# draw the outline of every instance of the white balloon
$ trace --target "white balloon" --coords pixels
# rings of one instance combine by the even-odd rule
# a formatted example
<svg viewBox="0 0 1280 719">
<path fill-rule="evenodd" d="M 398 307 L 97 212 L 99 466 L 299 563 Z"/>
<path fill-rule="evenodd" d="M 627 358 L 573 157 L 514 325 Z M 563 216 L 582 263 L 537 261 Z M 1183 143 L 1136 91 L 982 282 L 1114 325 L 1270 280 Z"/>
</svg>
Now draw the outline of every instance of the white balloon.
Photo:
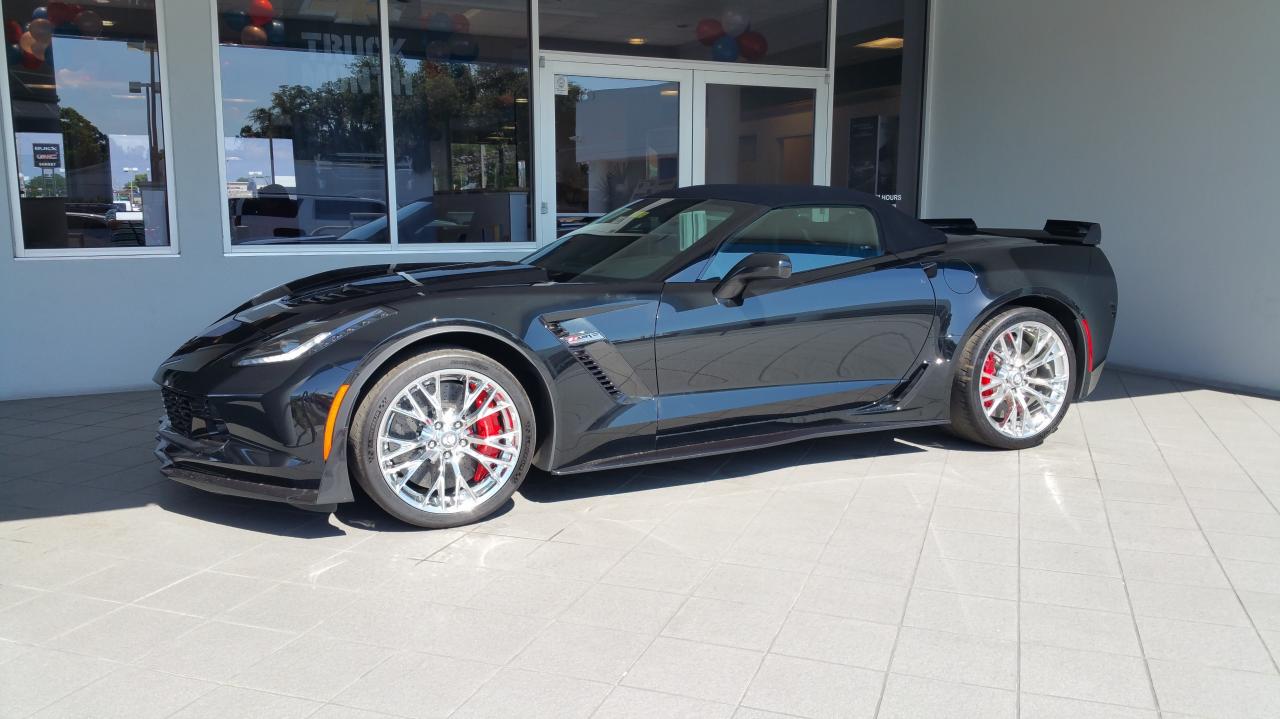
<svg viewBox="0 0 1280 719">
<path fill-rule="evenodd" d="M 720 20 L 723 28 L 726 34 L 735 37 L 746 31 L 750 25 L 750 20 L 746 15 L 734 10 L 725 10 L 722 14 Z"/>
</svg>

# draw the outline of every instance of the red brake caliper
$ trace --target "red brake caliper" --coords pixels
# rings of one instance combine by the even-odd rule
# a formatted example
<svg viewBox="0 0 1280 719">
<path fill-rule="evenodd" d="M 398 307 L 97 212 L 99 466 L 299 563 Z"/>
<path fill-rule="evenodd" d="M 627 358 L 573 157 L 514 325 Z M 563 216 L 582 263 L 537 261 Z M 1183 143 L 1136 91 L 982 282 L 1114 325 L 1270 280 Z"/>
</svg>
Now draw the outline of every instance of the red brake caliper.
<svg viewBox="0 0 1280 719">
<path fill-rule="evenodd" d="M 986 375 L 994 376 L 996 372 L 996 353 L 993 351 L 988 353 L 983 365 L 982 370 L 983 376 L 981 377 L 980 384 L 983 388 L 980 392 L 982 399 L 984 408 L 988 408 L 992 407 L 994 400 L 995 389 L 986 387 L 992 383 L 992 379 Z"/>
<path fill-rule="evenodd" d="M 502 433 L 502 427 L 499 417 L 500 413 L 494 412 L 475 423 L 472 428 L 473 437 L 486 438 Z M 482 464 L 478 463 L 471 483 L 479 483 L 489 474 L 488 469 Z M 477 448 L 478 453 L 488 457 L 496 457 L 500 454 L 497 448 L 485 444 Z M 475 407 L 478 410 L 491 402 L 492 393 L 486 393 L 477 398 Z"/>
</svg>

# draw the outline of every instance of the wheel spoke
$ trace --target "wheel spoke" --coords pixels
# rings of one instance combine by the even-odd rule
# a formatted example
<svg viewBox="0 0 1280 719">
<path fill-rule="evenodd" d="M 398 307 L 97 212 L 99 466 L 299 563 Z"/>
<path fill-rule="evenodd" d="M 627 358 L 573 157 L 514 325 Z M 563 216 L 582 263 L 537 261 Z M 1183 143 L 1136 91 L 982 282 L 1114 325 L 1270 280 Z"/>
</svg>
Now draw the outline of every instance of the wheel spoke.
<svg viewBox="0 0 1280 719">
<path fill-rule="evenodd" d="M 509 460 L 498 457 L 490 457 L 475 451 L 470 448 L 464 448 L 462 451 L 488 469 L 490 464 L 495 464 L 502 468 L 508 468 L 514 466 L 515 462 L 514 459 Z"/>
<path fill-rule="evenodd" d="M 425 443 L 420 441 L 409 442 L 384 435 L 379 438 L 380 446 L 387 444 L 391 444 L 395 445 L 391 452 L 383 455 L 383 462 L 388 464 L 389 467 L 393 467 L 397 464 L 396 460 L 406 454 L 418 449 L 425 448 Z"/>
<path fill-rule="evenodd" d="M 490 405 L 487 402 L 485 407 L 480 410 L 480 412 L 463 420 L 463 429 L 467 429 L 473 426 L 480 421 L 488 417 L 505 411 L 515 406 L 508 402 L 501 402 Z"/>
<path fill-rule="evenodd" d="M 519 436 L 519 432 L 503 432 L 503 433 L 480 437 L 473 437 L 468 440 L 473 448 L 477 446 L 493 448 L 502 451 L 513 451 L 517 448 L 514 442 Z M 512 443 L 504 444 L 498 440 L 509 439 Z"/>
</svg>

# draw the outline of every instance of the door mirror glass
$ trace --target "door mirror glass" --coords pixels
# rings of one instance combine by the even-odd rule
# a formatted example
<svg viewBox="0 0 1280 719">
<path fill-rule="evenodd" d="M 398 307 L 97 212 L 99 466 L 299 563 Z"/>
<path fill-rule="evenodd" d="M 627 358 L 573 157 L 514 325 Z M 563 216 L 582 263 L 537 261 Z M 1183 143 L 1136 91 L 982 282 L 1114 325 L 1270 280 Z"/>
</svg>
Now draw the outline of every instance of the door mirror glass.
<svg viewBox="0 0 1280 719">
<path fill-rule="evenodd" d="M 793 269 L 791 259 L 783 254 L 768 252 L 758 252 L 745 257 L 735 265 L 713 291 L 714 296 L 723 302 L 740 305 L 742 295 L 749 284 L 755 281 L 767 279 L 785 279 L 790 277 Z"/>
</svg>

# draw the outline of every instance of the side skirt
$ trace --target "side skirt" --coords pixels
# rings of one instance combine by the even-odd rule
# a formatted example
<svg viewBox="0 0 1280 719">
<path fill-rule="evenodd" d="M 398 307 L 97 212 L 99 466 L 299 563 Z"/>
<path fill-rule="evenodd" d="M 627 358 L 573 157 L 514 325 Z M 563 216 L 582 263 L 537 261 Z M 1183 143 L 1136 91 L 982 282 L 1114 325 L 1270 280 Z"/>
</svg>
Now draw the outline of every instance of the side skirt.
<svg viewBox="0 0 1280 719">
<path fill-rule="evenodd" d="M 923 427 L 945 425 L 949 423 L 945 418 L 896 422 L 878 422 L 861 426 L 826 426 L 801 428 L 781 432 L 722 440 L 697 445 L 685 446 L 627 455 L 558 468 L 550 472 L 554 475 L 565 475 L 651 464 L 739 452 L 787 444 L 815 438 Z"/>
</svg>

